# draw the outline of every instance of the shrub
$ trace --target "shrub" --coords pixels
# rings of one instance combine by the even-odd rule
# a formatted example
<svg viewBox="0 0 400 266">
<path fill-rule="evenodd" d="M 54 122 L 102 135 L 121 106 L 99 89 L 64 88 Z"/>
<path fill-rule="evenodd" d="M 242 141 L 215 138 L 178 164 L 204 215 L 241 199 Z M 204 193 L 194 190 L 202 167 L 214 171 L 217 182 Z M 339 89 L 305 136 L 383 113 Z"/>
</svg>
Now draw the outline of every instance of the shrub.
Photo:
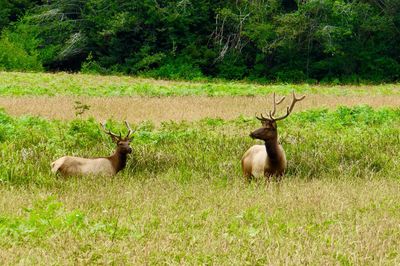
<svg viewBox="0 0 400 266">
<path fill-rule="evenodd" d="M 14 40 L 11 38 L 15 36 L 10 36 L 10 32 L 4 31 L 0 38 L 0 69 L 7 70 L 17 70 L 24 71 L 22 70 L 38 71 L 42 71 L 43 67 L 38 57 L 38 53 L 34 50 L 27 50 L 23 45 L 25 41 L 22 43 L 20 39 Z"/>
<path fill-rule="evenodd" d="M 93 59 L 93 57 L 92 53 L 89 53 L 88 57 L 86 59 L 83 63 L 81 67 L 81 72 L 85 74 L 106 74 L 109 72 L 97 62 Z"/>
<path fill-rule="evenodd" d="M 199 67 L 194 65 L 189 61 L 190 59 L 186 60 L 182 59 L 175 60 L 170 60 L 165 64 L 158 68 L 144 73 L 144 76 L 152 77 L 156 78 L 179 79 L 187 79 L 191 80 L 195 79 L 204 78 L 203 74 Z"/>
<path fill-rule="evenodd" d="M 276 80 L 279 82 L 284 82 L 297 83 L 305 81 L 307 78 L 303 71 L 299 70 L 287 70 L 285 71 L 280 71 L 276 72 Z"/>
</svg>

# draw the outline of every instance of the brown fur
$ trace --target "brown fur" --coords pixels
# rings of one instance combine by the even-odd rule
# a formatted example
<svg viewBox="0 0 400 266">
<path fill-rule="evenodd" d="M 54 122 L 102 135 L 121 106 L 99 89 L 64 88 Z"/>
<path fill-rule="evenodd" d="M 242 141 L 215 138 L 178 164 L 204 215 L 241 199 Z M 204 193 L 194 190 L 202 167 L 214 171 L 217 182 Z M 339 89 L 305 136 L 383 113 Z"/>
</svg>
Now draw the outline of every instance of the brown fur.
<svg viewBox="0 0 400 266">
<path fill-rule="evenodd" d="M 279 148 L 280 144 L 279 146 L 277 139 L 276 139 L 269 141 L 265 141 L 266 151 L 268 155 L 268 164 L 270 167 L 265 169 L 264 175 L 268 177 L 273 175 L 278 176 L 282 176 L 284 173 L 286 169 L 286 160 L 285 155 Z"/>
<path fill-rule="evenodd" d="M 287 106 L 286 114 L 279 117 L 274 117 L 276 110 L 276 106 L 283 102 L 284 97 L 277 101 L 275 93 L 273 95 L 273 109 L 269 112 L 267 117 L 264 117 L 262 113 L 261 116 L 256 118 L 261 121 L 262 127 L 249 134 L 254 139 L 259 139 L 264 141 L 264 147 L 261 145 L 255 145 L 249 148 L 243 156 L 242 159 L 242 164 L 243 174 L 248 180 L 255 175 L 262 175 L 268 178 L 271 176 L 277 176 L 278 180 L 279 180 L 286 170 L 287 164 L 285 153 L 282 147 L 278 142 L 278 134 L 276 121 L 287 118 L 293 110 L 296 103 L 303 100 L 305 96 L 297 98 L 294 92 L 292 92 L 293 98 L 290 106 Z"/>
<path fill-rule="evenodd" d="M 264 141 L 264 145 L 255 145 L 249 148 L 249 150 L 243 155 L 241 163 L 244 177 L 248 180 L 257 175 L 262 175 L 268 178 L 271 176 L 275 176 L 279 177 L 283 175 L 286 169 L 286 159 L 284 151 L 282 147 L 278 142 L 276 123 L 272 124 L 266 124 L 261 128 L 251 133 L 250 136 L 253 138 L 259 139 Z"/>
<path fill-rule="evenodd" d="M 117 173 L 125 168 L 127 159 L 127 154 L 117 149 L 115 153 L 112 155 L 108 157 L 106 157 L 111 163 L 116 173 Z"/>
<path fill-rule="evenodd" d="M 131 153 L 132 150 L 130 146 L 129 147 L 131 140 L 130 135 L 134 132 L 129 126 L 129 125 L 125 120 L 125 123 L 129 131 L 126 137 L 124 138 L 115 134 L 110 131 L 105 129 L 105 125 L 101 124 L 106 133 L 110 135 L 114 142 L 118 145 L 114 154 L 108 157 L 90 158 L 85 158 L 69 156 L 65 156 L 58 159 L 51 164 L 52 170 L 54 173 L 58 172 L 65 176 L 72 175 L 84 175 L 88 174 L 105 175 L 114 175 L 120 171 L 125 168 L 127 159 L 127 154 Z"/>
</svg>

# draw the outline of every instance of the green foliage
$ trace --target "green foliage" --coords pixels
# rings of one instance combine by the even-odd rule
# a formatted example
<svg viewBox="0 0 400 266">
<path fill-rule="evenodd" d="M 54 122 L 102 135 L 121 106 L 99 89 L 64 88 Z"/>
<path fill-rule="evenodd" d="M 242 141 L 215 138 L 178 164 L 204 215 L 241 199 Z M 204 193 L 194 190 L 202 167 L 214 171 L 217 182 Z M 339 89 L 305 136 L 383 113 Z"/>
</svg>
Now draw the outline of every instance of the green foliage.
<svg viewBox="0 0 400 266">
<path fill-rule="evenodd" d="M 229 79 L 249 79 L 264 81 L 293 82 L 318 81 L 345 83 L 374 82 L 388 82 L 398 80 L 400 71 L 399 37 L 398 30 L 400 23 L 400 1 L 390 0 L 382 2 L 333 0 L 319 1 L 279 1 L 273 0 L 251 1 L 215 1 L 203 0 L 194 2 L 189 0 L 157 1 L 150 0 L 120 3 L 116 0 L 57 0 L 44 3 L 36 1 L 19 0 L 15 2 L 5 1 L 4 8 L 0 8 L 0 29 L 7 25 L 12 33 L 18 35 L 19 41 L 7 45 L 7 38 L 3 36 L 1 49 L 4 54 L 15 54 L 17 58 L 36 55 L 38 64 L 43 64 L 47 70 L 80 70 L 85 73 L 114 73 L 137 74 L 159 78 L 180 79 L 197 79 L 205 76 Z M 6 69 L 32 69 L 31 64 L 9 63 L 10 59 L 2 59 L 7 62 Z M 31 42 L 33 36 L 25 33 L 34 32 L 40 42 L 34 49 L 16 45 Z M 26 31 L 17 30 L 20 25 L 27 27 Z"/>
<path fill-rule="evenodd" d="M 202 72 L 198 66 L 194 66 L 190 61 L 190 58 L 182 58 L 180 59 L 172 59 L 168 60 L 168 63 L 162 64 L 159 68 L 145 72 L 144 71 L 143 76 L 147 77 L 160 78 L 175 80 L 180 80 L 187 79 L 192 80 L 205 78 Z"/>
<path fill-rule="evenodd" d="M 0 32 L 11 23 L 16 21 L 22 17 L 23 17 L 25 11 L 36 6 L 40 4 L 41 0 L 3 0 L 1 1 L 0 2 Z"/>
<path fill-rule="evenodd" d="M 231 79 L 238 80 L 242 79 L 246 76 L 247 72 L 247 67 L 244 62 L 242 58 L 237 54 L 230 54 L 225 57 L 223 61 L 219 62 L 216 67 L 219 73 L 219 76 L 226 79 Z"/>
<path fill-rule="evenodd" d="M 22 33 L 25 29 L 16 34 L 8 31 L 3 31 L 0 37 L 0 70 L 38 71 L 44 70 L 43 68 L 37 52 L 36 51 L 37 42 L 34 36 L 29 36 L 26 32 Z"/>
<path fill-rule="evenodd" d="M 397 178 L 396 174 L 400 169 L 398 161 L 389 159 L 397 155 L 400 117 L 400 109 L 381 109 L 376 111 L 366 105 L 352 108 L 342 107 L 334 111 L 316 110 L 293 114 L 289 119 L 279 123 L 279 133 L 289 161 L 287 178 L 295 177 L 302 178 L 323 178 L 327 175 L 339 177 L 352 172 L 354 177 L 381 176 Z M 205 119 L 195 123 L 181 122 L 165 122 L 158 128 L 146 123 L 133 126 L 137 129 L 132 144 L 134 152 L 126 170 L 121 175 L 140 176 L 144 173 L 150 176 L 155 176 L 159 173 L 171 173 L 171 178 L 184 182 L 194 179 L 202 178 L 214 180 L 223 180 L 227 178 L 241 178 L 240 157 L 255 142 L 247 137 L 247 132 L 258 127 L 259 123 L 254 120 L 240 118 L 232 121 L 226 121 L 219 119 Z M 33 117 L 12 118 L 1 111 L 0 142 L 2 157 L 0 164 L 0 181 L 16 185 L 35 183 L 40 184 L 50 184 L 55 181 L 49 171 L 49 163 L 59 156 L 70 154 L 93 157 L 108 155 L 115 146 L 100 129 L 98 124 L 94 119 L 84 120 L 80 119 L 69 122 L 53 122 Z M 115 131 L 124 130 L 124 125 L 109 121 L 108 125 Z M 14 163 L 16 158 L 22 158 L 23 164 Z"/>
<path fill-rule="evenodd" d="M 81 72 L 81 73 L 88 74 L 105 74 L 109 73 L 109 71 L 101 66 L 98 62 L 94 61 L 92 53 L 90 52 L 88 56 L 84 62 L 82 63 Z"/>
<path fill-rule="evenodd" d="M 306 80 L 307 77 L 306 76 L 301 70 L 285 70 L 281 71 L 277 71 L 276 73 L 276 77 L 277 81 L 282 82 L 294 83 L 298 83 Z"/>
<path fill-rule="evenodd" d="M 8 217 L 0 216 L 0 236 L 5 237 L 10 237 L 13 241 L 22 242 L 27 238 L 39 241 L 51 237 L 60 232 L 67 231 L 77 235 L 84 230 L 90 231 L 92 235 L 103 235 L 114 238 L 117 238 L 131 234 L 137 234 L 136 230 L 124 227 L 117 227 L 113 219 L 107 219 L 96 221 L 90 221 L 80 210 L 67 211 L 61 202 L 57 201 L 54 197 L 50 197 L 34 202 L 33 207 L 24 209 L 23 215 L 16 217 Z"/>
<path fill-rule="evenodd" d="M 397 84 L 365 85 L 355 88 L 344 86 L 297 84 L 274 84 L 264 85 L 246 82 L 241 82 L 218 80 L 202 80 L 189 82 L 181 81 L 159 81 L 152 79 L 136 78 L 124 76 L 98 76 L 78 74 L 56 73 L 58 74 L 42 73 L 28 73 L 2 72 L 0 75 L 0 96 L 35 96 L 46 95 L 51 96 L 58 95 L 81 96 L 98 96 L 102 97 L 115 96 L 182 96 L 186 95 L 199 96 L 253 96 L 258 95 L 263 96 L 275 92 L 278 94 L 289 95 L 293 90 L 297 93 L 308 94 L 341 95 L 369 95 L 373 96 L 380 95 L 399 95 L 400 91 Z"/>
<path fill-rule="evenodd" d="M 332 111 L 325 109 L 293 113 L 287 120 L 278 122 L 279 135 L 288 159 L 288 171 L 280 183 L 259 181 L 246 184 L 241 175 L 240 158 L 249 147 L 260 142 L 248 138 L 248 132 L 260 126 L 260 122 L 251 117 L 240 117 L 231 121 L 209 118 L 194 122 L 165 122 L 157 126 L 148 121 L 131 126 L 137 130 L 132 143 L 133 151 L 126 168 L 115 177 L 93 176 L 61 178 L 50 173 L 50 161 L 67 154 L 81 156 L 103 156 L 110 153 L 115 146 L 94 120 L 53 121 L 31 116 L 13 117 L 0 110 L 0 187 L 2 198 L 0 217 L 0 244 L 5 264 L 72 264 L 83 261 L 89 264 L 248 264 L 252 265 L 265 264 L 373 264 L 376 260 L 391 265 L 398 260 L 399 234 L 399 193 L 399 162 L 400 108 L 373 109 L 368 106 L 351 107 L 341 107 Z M 123 123 L 107 120 L 107 125 L 115 132 L 124 129 Z M 378 243 L 373 249 L 364 244 Z"/>
</svg>

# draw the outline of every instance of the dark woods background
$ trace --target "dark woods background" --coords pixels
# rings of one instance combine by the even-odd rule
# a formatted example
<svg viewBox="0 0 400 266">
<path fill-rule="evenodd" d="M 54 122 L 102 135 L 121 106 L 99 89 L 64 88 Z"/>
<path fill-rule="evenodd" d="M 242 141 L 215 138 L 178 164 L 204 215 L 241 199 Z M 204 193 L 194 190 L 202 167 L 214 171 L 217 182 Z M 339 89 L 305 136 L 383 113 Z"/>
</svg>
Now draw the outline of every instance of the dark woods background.
<svg viewBox="0 0 400 266">
<path fill-rule="evenodd" d="M 247 79 L 269 82 L 273 81 L 294 82 L 324 82 L 345 83 L 398 81 L 400 77 L 400 0 L 238 0 L 234 1 L 200 0 L 141 0 L 133 1 L 111 0 L 0 0 L 0 69 L 10 70 L 51 71 L 64 70 L 91 73 L 121 73 L 173 79 L 194 79 L 212 77 L 231 79 Z"/>
</svg>

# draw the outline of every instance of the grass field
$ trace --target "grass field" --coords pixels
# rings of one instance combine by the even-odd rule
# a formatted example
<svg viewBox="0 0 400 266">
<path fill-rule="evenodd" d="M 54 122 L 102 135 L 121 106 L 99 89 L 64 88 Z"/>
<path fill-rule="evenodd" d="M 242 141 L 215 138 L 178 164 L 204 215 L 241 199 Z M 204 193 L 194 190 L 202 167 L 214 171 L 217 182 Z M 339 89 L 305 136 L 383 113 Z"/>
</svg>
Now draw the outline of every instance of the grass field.
<svg viewBox="0 0 400 266">
<path fill-rule="evenodd" d="M 323 87 L 321 94 L 313 91 L 288 119 L 278 123 L 280 139 L 288 158 L 288 170 L 281 183 L 266 183 L 260 179 L 247 185 L 241 176 L 240 159 L 245 150 L 257 142 L 250 139 L 247 134 L 260 126 L 253 113 L 267 110 L 270 99 L 261 95 L 279 87 L 285 95 L 293 86 L 261 87 L 264 92 L 255 97 L 231 96 L 228 85 L 222 83 L 210 86 L 224 86 L 223 96 L 206 98 L 207 93 L 181 90 L 176 96 L 158 98 L 118 92 L 114 94 L 136 96 L 111 98 L 95 97 L 85 93 L 77 95 L 66 93 L 73 80 L 82 79 L 88 84 L 96 84 L 111 92 L 111 84 L 138 81 L 127 77 L 102 77 L 81 75 L 1 73 L 0 104 L 5 110 L 0 112 L 0 260 L 3 265 L 94 264 L 164 264 L 261 265 L 265 264 L 358 265 L 398 265 L 400 261 L 400 112 L 396 85 L 371 86 L 352 88 Z M 114 177 L 56 177 L 50 173 L 50 162 L 63 155 L 106 156 L 115 148 L 98 126 L 98 121 L 113 117 L 108 122 L 114 131 L 125 130 L 121 120 L 126 117 L 136 131 L 132 145 L 134 151 L 125 170 Z M 50 88 L 51 81 L 60 88 L 65 85 L 64 92 L 55 90 L 44 93 L 21 93 L 20 88 Z M 75 117 L 73 103 L 77 98 L 92 107 L 83 117 Z M 124 114 L 117 110 L 108 117 L 101 107 L 111 110 L 113 105 L 127 110 Z M 171 88 L 175 83 L 144 80 Z M 59 111 L 52 113 L 50 106 L 59 106 Z M 235 82 L 235 86 L 254 86 Z M 369 105 L 353 106 L 360 102 Z M 371 91 L 371 97 L 362 95 Z M 134 106 L 140 109 L 136 114 Z M 13 75 L 18 79 L 11 81 Z"/>
<path fill-rule="evenodd" d="M 157 124 L 164 121 L 195 121 L 207 118 L 218 118 L 231 120 L 241 116 L 253 118 L 255 113 L 267 110 L 271 104 L 271 95 L 249 97 L 245 96 L 224 96 L 218 97 L 196 96 L 145 97 L 109 97 L 69 96 L 40 96 L 0 97 L 0 105 L 10 114 L 15 116 L 28 115 L 36 115 L 50 119 L 69 120 L 76 118 L 75 112 L 76 100 L 89 106 L 89 110 L 85 111 L 82 117 L 88 118 L 93 117 L 101 121 L 110 118 L 117 120 L 127 119 L 132 122 L 151 121 Z M 307 101 L 301 102 L 295 107 L 297 111 L 312 109 L 335 109 L 340 106 L 348 106 L 367 105 L 375 108 L 386 107 L 400 107 L 400 96 L 359 96 L 307 95 Z"/>
<path fill-rule="evenodd" d="M 72 74 L 62 73 L 54 74 L 32 73 L 0 72 L 0 96 L 54 96 L 58 95 L 79 96 L 99 96 L 103 97 L 118 96 L 151 96 L 155 97 L 164 96 L 185 96 L 189 95 L 202 96 L 247 96 L 264 95 L 273 92 L 280 94 L 289 94 L 294 88 L 298 93 L 325 95 L 366 95 L 370 96 L 377 95 L 400 95 L 400 84 L 394 84 L 352 86 L 312 85 L 305 84 L 293 85 L 263 85 L 251 83 L 222 81 L 218 82 L 195 82 L 171 81 L 137 78 L 125 76 L 98 76 L 82 74 Z"/>
</svg>

